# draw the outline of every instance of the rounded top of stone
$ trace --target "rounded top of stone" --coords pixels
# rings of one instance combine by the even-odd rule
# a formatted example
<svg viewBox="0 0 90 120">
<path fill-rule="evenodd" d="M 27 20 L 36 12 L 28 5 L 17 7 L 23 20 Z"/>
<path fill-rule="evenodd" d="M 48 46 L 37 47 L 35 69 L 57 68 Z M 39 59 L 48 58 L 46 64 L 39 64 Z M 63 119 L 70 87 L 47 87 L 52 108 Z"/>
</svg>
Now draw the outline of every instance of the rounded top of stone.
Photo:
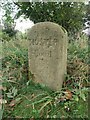
<svg viewBox="0 0 90 120">
<path fill-rule="evenodd" d="M 32 25 L 31 29 L 37 27 L 35 26 L 40 26 L 38 27 L 42 26 L 46 26 L 50 27 L 51 26 L 60 28 L 66 33 L 67 32 L 63 27 L 56 23 L 47 21 L 48 22 L 42 22 L 36 23 L 33 27 Z"/>
<path fill-rule="evenodd" d="M 53 25 L 59 27 L 60 27 L 60 25 L 56 23 L 47 21 L 48 22 L 41 22 L 37 23 L 32 27 L 36 26 L 41 25 Z"/>
<path fill-rule="evenodd" d="M 37 35 L 41 34 L 44 35 L 42 34 L 46 35 L 44 34 L 49 35 L 53 35 L 55 33 L 57 36 L 61 34 L 62 35 L 67 35 L 67 31 L 61 26 L 56 23 L 52 22 L 40 22 L 38 23 L 37 23 L 29 29 L 28 33 L 28 37 L 31 36 L 29 37 L 36 35 L 34 34 L 39 34 Z"/>
</svg>

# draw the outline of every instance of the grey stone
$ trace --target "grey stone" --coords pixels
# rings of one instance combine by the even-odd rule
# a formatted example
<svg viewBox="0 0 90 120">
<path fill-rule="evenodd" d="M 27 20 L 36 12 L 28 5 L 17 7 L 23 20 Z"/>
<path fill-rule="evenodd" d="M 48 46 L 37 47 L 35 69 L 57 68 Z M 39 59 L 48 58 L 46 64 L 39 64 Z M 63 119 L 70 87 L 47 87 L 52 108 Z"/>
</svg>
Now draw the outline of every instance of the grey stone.
<svg viewBox="0 0 90 120">
<path fill-rule="evenodd" d="M 36 83 L 40 83 L 45 85 L 52 89 L 53 90 L 59 90 L 63 87 L 62 86 L 64 79 L 64 74 L 66 73 L 67 61 L 67 33 L 65 29 L 57 24 L 52 22 L 42 22 L 35 24 L 28 32 L 29 46 L 28 57 L 29 55 L 29 68 L 30 72 L 34 75 L 34 78 L 33 78 Z"/>
</svg>

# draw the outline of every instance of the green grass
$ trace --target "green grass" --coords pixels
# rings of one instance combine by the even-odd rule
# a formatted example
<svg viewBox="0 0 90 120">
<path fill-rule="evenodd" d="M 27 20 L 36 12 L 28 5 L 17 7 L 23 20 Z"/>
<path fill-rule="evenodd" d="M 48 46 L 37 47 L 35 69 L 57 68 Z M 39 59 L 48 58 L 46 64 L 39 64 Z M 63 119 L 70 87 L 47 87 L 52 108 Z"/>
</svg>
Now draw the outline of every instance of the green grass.
<svg viewBox="0 0 90 120">
<path fill-rule="evenodd" d="M 2 46 L 3 50 L 2 67 L 2 71 L 3 75 L 2 78 L 2 85 L 7 88 L 5 89 L 7 90 L 1 92 L 4 96 L 4 99 L 8 102 L 5 104 L 3 104 L 4 111 L 3 114 L 3 118 L 13 118 L 11 117 L 18 118 L 68 118 L 68 117 L 73 119 L 76 118 L 84 118 L 88 117 L 88 111 L 87 96 L 88 88 L 87 90 L 88 74 L 88 63 L 89 65 L 88 56 L 88 51 L 87 46 L 83 47 L 79 47 L 79 43 L 73 42 L 69 43 L 68 48 L 68 60 L 67 73 L 66 78 L 63 84 L 63 87 L 61 91 L 53 91 L 44 85 L 36 84 L 33 82 L 32 77 L 28 70 L 28 41 L 26 40 L 12 41 L 11 39 L 11 41 L 3 43 Z M 67 90 L 71 91 L 72 95 L 71 99 L 66 99 L 66 96 L 65 91 Z M 12 104 L 12 101 L 14 101 L 14 104 Z M 31 77 L 27 76 L 30 75 Z"/>
</svg>

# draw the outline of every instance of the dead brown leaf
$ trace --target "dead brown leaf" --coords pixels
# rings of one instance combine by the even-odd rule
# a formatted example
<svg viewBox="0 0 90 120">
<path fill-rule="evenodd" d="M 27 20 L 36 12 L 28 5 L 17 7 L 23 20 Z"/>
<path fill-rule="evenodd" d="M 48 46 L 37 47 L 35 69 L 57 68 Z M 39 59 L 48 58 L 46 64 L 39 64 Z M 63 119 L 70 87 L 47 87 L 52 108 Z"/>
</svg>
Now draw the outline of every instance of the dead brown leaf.
<svg viewBox="0 0 90 120">
<path fill-rule="evenodd" d="M 21 98 L 17 98 L 17 99 L 11 101 L 9 105 L 10 107 L 14 107 L 16 104 L 20 103 Z"/>
<path fill-rule="evenodd" d="M 15 106 L 16 102 L 15 100 L 12 100 L 9 105 L 11 107 Z"/>
<path fill-rule="evenodd" d="M 70 100 L 71 98 L 72 100 L 72 92 L 69 90 L 67 90 L 63 93 L 65 93 L 65 98 Z"/>
</svg>

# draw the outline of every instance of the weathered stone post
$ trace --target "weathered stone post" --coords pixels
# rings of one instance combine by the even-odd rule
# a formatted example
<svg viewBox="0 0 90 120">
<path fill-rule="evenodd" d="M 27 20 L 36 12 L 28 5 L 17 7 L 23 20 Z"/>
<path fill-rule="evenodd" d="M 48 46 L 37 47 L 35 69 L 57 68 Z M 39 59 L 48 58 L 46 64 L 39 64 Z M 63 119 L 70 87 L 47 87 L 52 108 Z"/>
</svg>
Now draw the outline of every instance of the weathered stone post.
<svg viewBox="0 0 90 120">
<path fill-rule="evenodd" d="M 62 84 L 64 80 L 64 74 L 66 73 L 67 59 L 67 33 L 65 29 L 57 24 L 52 22 L 41 22 L 36 24 L 29 30 L 28 34 L 28 38 L 30 43 L 29 45 L 29 49 L 28 53 L 29 57 L 29 68 L 30 72 L 34 75 L 34 81 L 37 83 L 41 83 L 47 86 L 53 90 L 60 90 L 62 88 Z"/>
</svg>

